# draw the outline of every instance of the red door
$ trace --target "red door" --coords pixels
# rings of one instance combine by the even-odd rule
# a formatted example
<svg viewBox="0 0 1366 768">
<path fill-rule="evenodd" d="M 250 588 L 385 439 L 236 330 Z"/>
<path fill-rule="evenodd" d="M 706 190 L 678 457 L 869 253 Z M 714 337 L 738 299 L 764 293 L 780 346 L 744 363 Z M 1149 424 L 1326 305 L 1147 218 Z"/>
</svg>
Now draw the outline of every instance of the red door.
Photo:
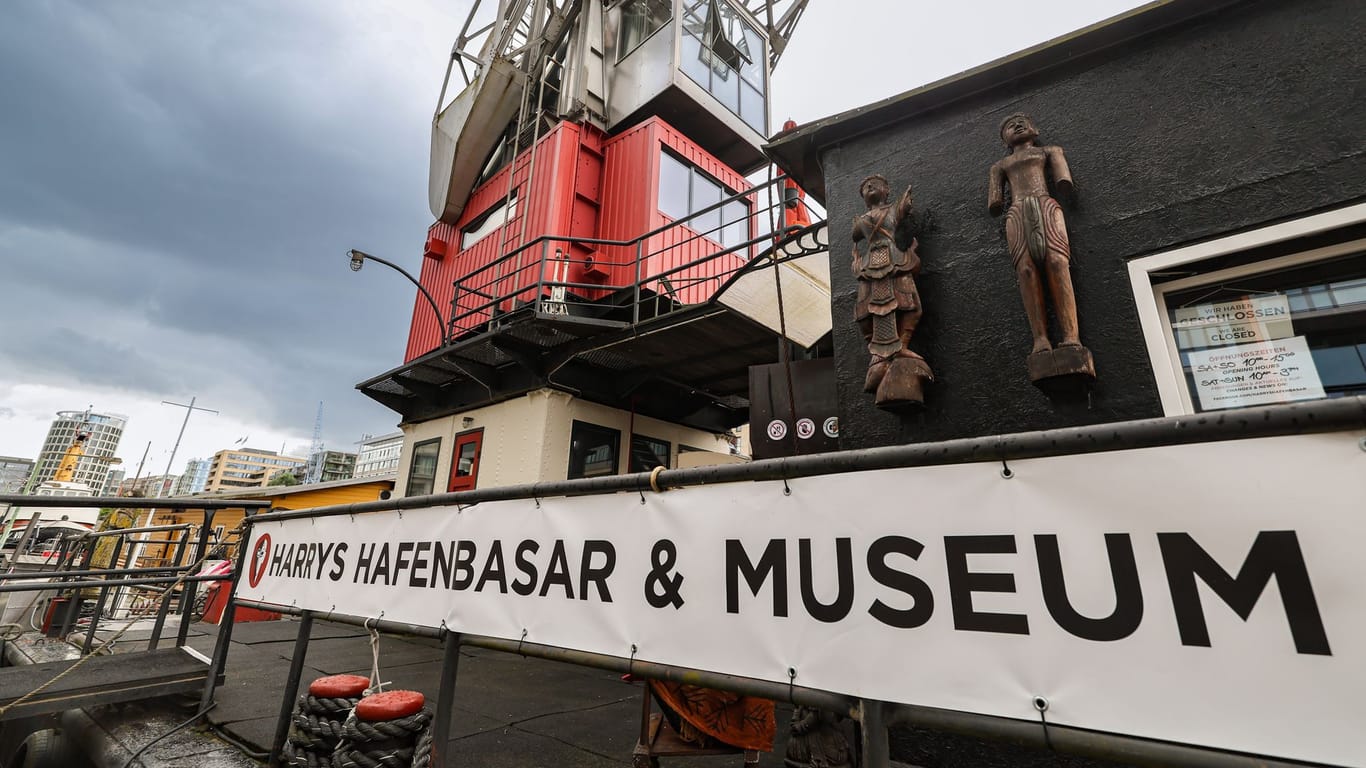
<svg viewBox="0 0 1366 768">
<path fill-rule="evenodd" d="M 482 429 L 456 435 L 448 489 L 451 492 L 475 489 L 482 443 Z"/>
</svg>

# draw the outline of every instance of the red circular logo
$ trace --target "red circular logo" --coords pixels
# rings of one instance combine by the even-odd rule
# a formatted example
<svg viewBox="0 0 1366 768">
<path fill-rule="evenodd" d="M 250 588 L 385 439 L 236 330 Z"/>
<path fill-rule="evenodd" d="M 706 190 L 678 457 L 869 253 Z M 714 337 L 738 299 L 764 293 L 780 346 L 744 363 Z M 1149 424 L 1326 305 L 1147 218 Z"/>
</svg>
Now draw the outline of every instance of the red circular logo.
<svg viewBox="0 0 1366 768">
<path fill-rule="evenodd" d="M 271 550 L 271 539 L 268 533 L 264 533 L 257 541 L 252 551 L 248 573 L 248 580 L 251 588 L 257 588 L 265 573 L 268 563 Z"/>
</svg>

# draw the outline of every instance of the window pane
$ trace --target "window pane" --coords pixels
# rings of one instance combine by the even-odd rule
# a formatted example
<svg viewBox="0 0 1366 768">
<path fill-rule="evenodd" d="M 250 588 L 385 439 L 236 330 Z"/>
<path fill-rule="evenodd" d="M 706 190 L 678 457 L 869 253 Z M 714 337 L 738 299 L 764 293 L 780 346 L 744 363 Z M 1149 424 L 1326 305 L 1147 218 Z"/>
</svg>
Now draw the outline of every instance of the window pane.
<svg viewBox="0 0 1366 768">
<path fill-rule="evenodd" d="M 505 200 L 492 207 L 488 212 L 462 231 L 461 244 L 461 251 L 469 248 L 501 227 L 510 217 L 515 216 L 517 207 L 517 199 L 514 195 L 509 206 Z"/>
<path fill-rule="evenodd" d="M 727 247 L 735 246 L 749 239 L 749 230 L 748 207 L 743 201 L 735 200 L 726 203 L 722 209 L 723 228 L 720 242 Z"/>
<path fill-rule="evenodd" d="M 741 72 L 743 79 L 755 86 L 761 93 L 764 88 L 764 74 L 765 62 L 763 40 L 759 33 L 748 24 L 742 22 L 744 38 L 750 57 L 748 61 L 742 63 Z"/>
<path fill-rule="evenodd" d="M 680 67 L 686 75 L 704 89 L 710 89 L 710 72 L 709 59 L 699 38 L 689 33 L 682 34 L 681 45 Z"/>
<path fill-rule="evenodd" d="M 695 213 L 721 202 L 722 196 L 722 186 L 694 169 L 692 183 L 691 211 Z M 699 215 L 687 224 L 696 231 L 714 239 L 718 239 L 721 220 L 720 209 Z"/>
<path fill-rule="evenodd" d="M 762 135 L 767 135 L 767 118 L 764 96 L 747 83 L 741 83 L 740 90 L 741 104 L 739 114 L 746 123 Z"/>
<path fill-rule="evenodd" d="M 414 448 L 405 496 L 414 496 L 430 494 L 433 490 L 437 463 L 440 451 L 440 437 L 419 443 Z"/>
<path fill-rule="evenodd" d="M 639 435 L 633 435 L 632 440 L 629 472 L 636 472 L 650 471 L 657 467 L 669 468 L 670 446 L 668 442 Z"/>
<path fill-rule="evenodd" d="M 477 444 L 472 441 L 463 443 L 460 447 L 455 466 L 455 476 L 470 476 L 472 470 L 477 450 Z"/>
<path fill-rule="evenodd" d="M 721 103 L 734 113 L 739 114 L 739 95 L 740 79 L 736 71 L 718 61 L 712 70 L 711 92 Z"/>
<path fill-rule="evenodd" d="M 671 2 L 667 0 L 628 0 L 622 7 L 621 24 L 618 42 L 618 60 L 626 56 L 669 20 L 671 12 Z"/>
<path fill-rule="evenodd" d="M 714 8 L 717 12 L 714 26 L 711 26 L 703 36 L 704 40 L 709 41 L 718 63 L 723 63 L 733 71 L 738 69 L 754 59 L 754 52 L 744 32 L 748 25 L 740 18 L 738 12 L 726 0 L 717 0 Z"/>
<path fill-rule="evenodd" d="M 1366 279 L 1358 279 L 1356 280 L 1342 281 L 1331 284 L 1333 296 L 1338 306 L 1344 306 L 1359 303 L 1366 303 Z"/>
<path fill-rule="evenodd" d="M 1312 356 L 1324 388 L 1341 387 L 1366 387 L 1366 369 L 1355 345 L 1325 347 L 1312 350 Z"/>
<path fill-rule="evenodd" d="M 689 184 L 690 172 L 689 167 L 668 152 L 661 150 L 661 162 L 659 186 L 659 211 L 676 220 L 685 217 L 689 212 Z"/>
<path fill-rule="evenodd" d="M 1175 349 L 1180 353 L 1188 394 L 1196 412 L 1366 393 L 1366 365 L 1357 349 L 1366 342 L 1366 302 L 1357 301 L 1359 290 L 1366 285 L 1366 253 L 1310 262 L 1281 269 L 1239 274 L 1232 279 L 1212 274 L 1208 281 L 1165 294 Z"/>
<path fill-rule="evenodd" d="M 620 442 L 620 433 L 616 430 L 574 420 L 572 427 L 569 463 L 567 475 L 569 479 L 610 475 L 615 475 L 618 471 L 618 454 Z"/>
</svg>

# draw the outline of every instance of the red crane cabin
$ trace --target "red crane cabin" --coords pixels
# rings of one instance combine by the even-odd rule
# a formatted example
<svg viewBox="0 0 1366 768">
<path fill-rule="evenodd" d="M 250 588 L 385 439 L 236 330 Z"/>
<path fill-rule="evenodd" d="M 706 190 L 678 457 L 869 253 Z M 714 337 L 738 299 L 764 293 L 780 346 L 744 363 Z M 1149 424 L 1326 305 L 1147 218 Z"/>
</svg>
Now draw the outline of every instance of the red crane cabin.
<svg viewBox="0 0 1366 768">
<path fill-rule="evenodd" d="M 564 284 L 567 292 L 592 301 L 641 281 L 641 287 L 688 305 L 707 300 L 753 253 L 753 247 L 745 244 L 755 236 L 754 201 L 747 196 L 722 202 L 752 189 L 746 179 L 656 115 L 612 137 L 591 126 L 563 121 L 475 189 L 456 226 L 437 221 L 429 228 L 419 280 L 441 306 L 451 307 L 454 338 L 479 329 L 498 311 L 507 311 L 536 297 L 538 283 Z M 442 333 L 423 297 L 416 297 L 405 357 L 406 363 L 440 346 Z M 509 174 L 515 174 L 513 203 L 508 206 Z M 591 243 L 583 240 L 630 241 L 630 245 Z M 667 226 L 686 216 L 691 216 L 683 226 Z M 706 258 L 729 248 L 736 249 L 716 258 Z"/>
</svg>

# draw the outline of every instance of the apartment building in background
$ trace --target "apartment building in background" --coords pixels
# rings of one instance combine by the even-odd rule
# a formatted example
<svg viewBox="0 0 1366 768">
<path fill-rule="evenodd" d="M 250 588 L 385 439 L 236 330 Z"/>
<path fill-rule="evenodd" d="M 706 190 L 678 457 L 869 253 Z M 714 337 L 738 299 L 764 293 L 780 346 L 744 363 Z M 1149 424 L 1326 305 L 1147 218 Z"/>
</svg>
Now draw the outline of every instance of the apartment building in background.
<svg viewBox="0 0 1366 768">
<path fill-rule="evenodd" d="M 275 451 L 251 448 L 219 450 L 210 460 L 206 483 L 203 490 L 209 493 L 247 488 L 265 487 L 273 475 L 281 470 L 292 469 L 301 472 L 306 463 L 306 458 L 283 455 Z"/>
<path fill-rule="evenodd" d="M 97 494 L 101 496 L 115 496 L 119 495 L 119 489 L 126 478 L 126 470 L 120 469 L 111 469 L 104 485 Z"/>
<path fill-rule="evenodd" d="M 193 458 L 187 461 L 185 468 L 176 484 L 173 492 L 173 496 L 189 496 L 204 491 L 207 484 L 211 460 L 200 458 Z"/>
<path fill-rule="evenodd" d="M 354 477 L 358 478 L 388 475 L 396 475 L 404 440 L 404 432 L 394 432 L 380 436 L 368 437 L 361 442 L 354 468 Z"/>
<path fill-rule="evenodd" d="M 36 462 L 35 476 L 31 484 L 33 487 L 53 479 L 65 455 L 78 434 L 87 434 L 82 453 L 71 482 L 83 483 L 96 492 L 105 487 L 112 463 L 127 422 L 127 416 L 83 410 L 58 412 L 57 417 L 52 423 Z"/>
<path fill-rule="evenodd" d="M 358 455 L 354 453 L 328 450 L 322 450 L 310 455 L 302 477 L 297 478 L 303 482 L 313 483 L 328 482 L 349 479 L 354 476 Z"/>
<path fill-rule="evenodd" d="M 0 493 L 21 493 L 35 465 L 35 460 L 9 456 L 0 456 Z"/>
<path fill-rule="evenodd" d="M 119 485 L 117 495 L 123 497 L 152 498 L 164 498 L 172 496 L 179 480 L 179 475 L 168 475 L 164 474 L 124 479 Z"/>
</svg>

